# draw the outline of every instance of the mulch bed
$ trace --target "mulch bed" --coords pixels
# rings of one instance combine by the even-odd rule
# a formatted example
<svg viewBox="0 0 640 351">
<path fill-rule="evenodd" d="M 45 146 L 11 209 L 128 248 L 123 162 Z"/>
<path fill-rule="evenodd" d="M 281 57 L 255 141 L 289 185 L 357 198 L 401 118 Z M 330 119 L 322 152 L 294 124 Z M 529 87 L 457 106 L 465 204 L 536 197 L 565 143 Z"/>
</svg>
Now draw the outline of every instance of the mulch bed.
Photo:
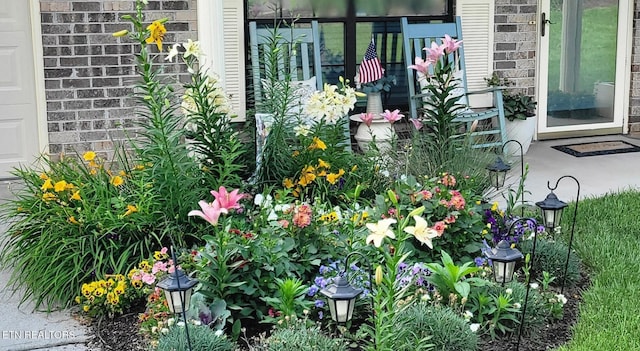
<svg viewBox="0 0 640 351">
<path fill-rule="evenodd" d="M 582 300 L 582 292 L 589 287 L 589 277 L 583 274 L 581 279 L 575 287 L 565 289 L 565 296 L 569 299 L 564 309 L 564 318 L 544 326 L 540 332 L 533 335 L 522 335 L 518 351 L 538 351 L 554 349 L 570 340 L 572 336 L 572 328 L 578 320 L 579 305 Z M 95 338 L 87 345 L 90 349 L 101 350 L 128 350 L 133 351 L 149 349 L 149 345 L 139 333 L 137 313 L 132 313 L 112 319 L 92 320 L 91 327 Z M 517 334 L 513 336 L 492 340 L 488 338 L 481 341 L 478 348 L 479 351 L 507 351 L 516 350 Z M 254 332 L 247 325 L 247 336 L 253 336 Z M 263 328 L 255 328 L 264 331 L 264 325 L 259 325 Z"/>
</svg>

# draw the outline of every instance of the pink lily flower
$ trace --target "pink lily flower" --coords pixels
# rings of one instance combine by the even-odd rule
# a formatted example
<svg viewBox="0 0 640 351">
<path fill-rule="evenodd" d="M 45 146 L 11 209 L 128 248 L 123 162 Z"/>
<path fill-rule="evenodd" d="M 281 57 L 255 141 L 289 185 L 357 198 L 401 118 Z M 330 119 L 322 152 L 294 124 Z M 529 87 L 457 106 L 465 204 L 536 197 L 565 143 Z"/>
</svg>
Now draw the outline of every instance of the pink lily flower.
<svg viewBox="0 0 640 351">
<path fill-rule="evenodd" d="M 222 208 L 217 200 L 210 203 L 202 200 L 198 203 L 202 210 L 193 210 L 188 213 L 188 216 L 196 216 L 200 217 L 204 219 L 215 227 L 218 223 L 219 218 L 222 213 L 228 213 L 227 208 Z"/>
<path fill-rule="evenodd" d="M 434 62 L 434 63 L 438 61 L 444 54 L 445 46 L 443 45 L 438 45 L 434 42 L 432 42 L 430 48 L 424 48 L 424 49 L 427 53 L 427 61 Z"/>
<path fill-rule="evenodd" d="M 374 117 L 372 113 L 361 113 L 360 118 L 363 123 L 368 127 L 370 127 L 372 123 Z"/>
<path fill-rule="evenodd" d="M 425 76 L 428 76 L 429 72 L 429 66 L 431 63 L 430 61 L 426 61 L 424 60 L 420 57 L 415 57 L 415 64 L 407 67 L 415 70 Z"/>
<path fill-rule="evenodd" d="M 393 111 L 385 110 L 385 112 L 381 114 L 384 118 L 386 120 L 390 123 L 392 124 L 397 121 L 401 120 L 404 116 L 404 115 L 400 113 L 399 109 L 397 109 Z"/>
<path fill-rule="evenodd" d="M 456 51 L 457 49 L 461 47 L 462 41 L 462 40 L 459 41 L 452 38 L 447 34 L 445 34 L 445 36 L 443 40 L 444 51 L 448 54 L 449 54 Z"/>
<path fill-rule="evenodd" d="M 243 194 L 238 194 L 239 190 L 240 189 L 236 189 L 230 192 L 231 193 L 227 192 L 226 188 L 221 185 L 218 191 L 212 190 L 211 193 L 215 198 L 215 202 L 219 204 L 220 208 L 224 209 L 227 211 L 231 209 L 240 209 L 239 200 L 246 196 Z"/>
<path fill-rule="evenodd" d="M 411 118 L 410 120 L 413 124 L 413 126 L 417 129 L 415 130 L 420 130 L 423 126 L 423 124 L 419 119 L 415 118 Z"/>
</svg>

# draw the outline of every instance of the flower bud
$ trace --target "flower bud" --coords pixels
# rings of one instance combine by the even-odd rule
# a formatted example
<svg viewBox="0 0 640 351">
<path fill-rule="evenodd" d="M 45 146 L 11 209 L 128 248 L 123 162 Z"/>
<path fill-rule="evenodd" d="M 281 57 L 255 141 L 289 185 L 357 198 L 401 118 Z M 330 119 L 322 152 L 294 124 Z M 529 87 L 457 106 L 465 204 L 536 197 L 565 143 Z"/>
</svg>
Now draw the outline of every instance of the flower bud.
<svg viewBox="0 0 640 351">
<path fill-rule="evenodd" d="M 126 29 L 119 31 L 112 34 L 112 36 L 117 37 L 122 37 L 128 34 L 130 32 Z"/>
<path fill-rule="evenodd" d="M 421 207 L 416 208 L 409 213 L 408 217 L 419 216 L 425 211 L 425 207 L 423 206 L 419 206 Z"/>
<path fill-rule="evenodd" d="M 375 271 L 375 281 L 377 285 L 380 285 L 382 283 L 383 277 L 383 270 L 381 266 L 379 265 L 378 265 Z"/>
</svg>

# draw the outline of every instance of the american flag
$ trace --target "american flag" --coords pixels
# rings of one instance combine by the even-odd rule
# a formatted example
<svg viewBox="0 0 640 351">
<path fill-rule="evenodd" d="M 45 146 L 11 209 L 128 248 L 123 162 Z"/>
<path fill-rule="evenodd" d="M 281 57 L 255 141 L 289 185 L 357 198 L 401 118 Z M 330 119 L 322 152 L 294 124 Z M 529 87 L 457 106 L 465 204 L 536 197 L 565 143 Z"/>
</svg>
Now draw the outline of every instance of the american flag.
<svg viewBox="0 0 640 351">
<path fill-rule="evenodd" d="M 359 68 L 359 83 L 366 83 L 375 81 L 383 77 L 384 71 L 382 67 L 379 59 L 376 52 L 376 47 L 375 42 L 373 36 L 367 49 L 362 62 Z"/>
</svg>

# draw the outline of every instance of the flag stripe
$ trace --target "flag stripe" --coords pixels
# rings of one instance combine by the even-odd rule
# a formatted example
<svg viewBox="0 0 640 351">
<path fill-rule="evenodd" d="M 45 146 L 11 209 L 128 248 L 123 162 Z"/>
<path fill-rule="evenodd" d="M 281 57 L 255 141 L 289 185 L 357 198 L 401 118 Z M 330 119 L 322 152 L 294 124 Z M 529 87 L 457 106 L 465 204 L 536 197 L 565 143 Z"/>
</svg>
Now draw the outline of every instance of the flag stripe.
<svg viewBox="0 0 640 351">
<path fill-rule="evenodd" d="M 384 70 L 377 55 L 375 42 L 373 37 L 368 47 L 363 60 L 359 68 L 359 83 L 366 83 L 375 81 L 383 77 L 384 73 Z"/>
</svg>

